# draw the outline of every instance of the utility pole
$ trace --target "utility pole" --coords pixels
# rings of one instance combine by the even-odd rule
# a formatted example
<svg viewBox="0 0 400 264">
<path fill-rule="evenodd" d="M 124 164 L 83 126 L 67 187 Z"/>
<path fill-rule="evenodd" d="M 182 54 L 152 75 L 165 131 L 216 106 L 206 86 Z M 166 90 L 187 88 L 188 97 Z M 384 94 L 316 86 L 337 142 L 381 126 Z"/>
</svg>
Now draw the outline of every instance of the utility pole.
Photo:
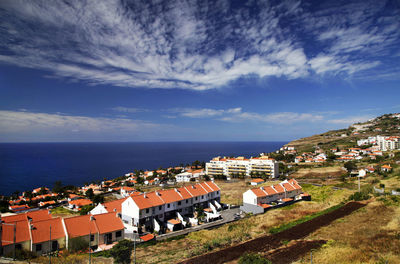
<svg viewBox="0 0 400 264">
<path fill-rule="evenodd" d="M 134 234 L 134 264 L 136 264 L 136 233 L 132 233 Z"/>
<path fill-rule="evenodd" d="M 51 234 L 51 224 L 50 227 L 50 232 L 49 247 L 49 264 L 51 264 L 51 257 L 52 249 Z"/>
<path fill-rule="evenodd" d="M 91 264 L 91 233 L 90 224 L 89 226 L 89 235 L 90 233 L 89 238 L 89 264 Z"/>
<path fill-rule="evenodd" d="M 313 263 L 312 256 L 312 250 L 310 253 L 310 263 L 312 264 Z"/>
<path fill-rule="evenodd" d="M 13 259 L 15 262 L 16 258 L 16 221 L 14 224 L 14 234 L 13 238 L 14 250 Z"/>
<path fill-rule="evenodd" d="M 360 176 L 358 176 L 358 192 L 360 192 Z"/>
</svg>

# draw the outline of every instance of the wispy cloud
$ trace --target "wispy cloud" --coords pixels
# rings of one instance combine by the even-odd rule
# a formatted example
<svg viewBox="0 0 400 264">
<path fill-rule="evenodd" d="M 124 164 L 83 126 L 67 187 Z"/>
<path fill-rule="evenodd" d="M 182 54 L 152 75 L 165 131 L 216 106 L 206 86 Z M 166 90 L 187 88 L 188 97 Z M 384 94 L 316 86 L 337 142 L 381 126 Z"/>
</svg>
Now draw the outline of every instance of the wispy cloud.
<svg viewBox="0 0 400 264">
<path fill-rule="evenodd" d="M 346 125 L 350 125 L 355 123 L 368 121 L 370 119 L 374 117 L 370 115 L 364 115 L 362 116 L 352 116 L 343 118 L 327 120 L 327 122 L 333 124 Z"/>
<path fill-rule="evenodd" d="M 147 112 L 150 110 L 142 108 L 136 108 L 128 107 L 116 106 L 118 107 L 114 107 L 110 109 L 117 112 L 128 113 L 134 113 Z"/>
<path fill-rule="evenodd" d="M 198 109 L 194 108 L 178 109 L 170 109 L 171 112 L 179 113 L 182 117 L 199 118 L 213 118 L 221 121 L 232 122 L 250 122 L 254 121 L 266 123 L 285 124 L 293 123 L 298 122 L 311 122 L 323 120 L 323 116 L 319 114 L 303 113 L 284 112 L 264 114 L 249 112 L 242 111 L 242 108 L 238 107 L 237 108 L 223 109 L 212 109 L 208 108 Z"/>
<path fill-rule="evenodd" d="M 61 114 L 38 113 L 23 111 L 6 111 L 0 110 L 0 135 L 4 136 L 3 140 L 6 140 L 6 138 L 20 135 L 24 139 L 29 138 L 35 141 L 35 136 L 42 137 L 47 141 L 50 139 L 60 136 L 65 140 L 65 134 L 69 139 L 76 137 L 79 139 L 79 135 L 86 136 L 78 141 L 89 140 L 100 136 L 110 139 L 123 135 L 139 135 L 145 132 L 152 131 L 156 128 L 166 128 L 168 126 L 141 120 L 134 120 L 126 118 L 110 118 L 98 117 L 76 116 Z"/>
<path fill-rule="evenodd" d="M 310 11 L 305 4 L 298 1 L 285 1 L 276 5 L 263 1 L 255 2 L 253 6 L 244 4 L 240 7 L 231 5 L 229 1 L 138 1 L 45 1 L 2 0 L 0 4 L 0 15 L 2 19 L 0 30 L 0 62 L 49 71 L 52 76 L 84 81 L 90 84 L 110 84 L 116 86 L 158 88 L 208 89 L 226 85 L 242 76 L 254 75 L 262 78 L 272 76 L 294 79 L 306 77 L 312 72 L 318 74 L 335 73 L 354 74 L 383 65 L 380 56 L 388 55 L 399 43 L 399 22 L 393 12 L 380 17 L 385 1 L 358 4 L 344 3 L 329 6 L 322 11 Z M 316 54 L 304 50 L 313 50 L 308 45 L 318 42 L 321 47 Z M 304 41 L 303 35 L 308 36 L 310 44 Z M 320 5 L 330 5 L 331 1 L 327 1 Z"/>
</svg>

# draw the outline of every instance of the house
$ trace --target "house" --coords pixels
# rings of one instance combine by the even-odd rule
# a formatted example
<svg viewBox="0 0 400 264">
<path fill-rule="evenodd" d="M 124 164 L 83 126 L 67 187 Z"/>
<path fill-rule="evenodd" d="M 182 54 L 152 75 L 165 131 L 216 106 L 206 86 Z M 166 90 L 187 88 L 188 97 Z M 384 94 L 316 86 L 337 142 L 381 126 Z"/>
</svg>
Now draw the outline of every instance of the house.
<svg viewBox="0 0 400 264">
<path fill-rule="evenodd" d="M 68 203 L 68 207 L 73 210 L 81 210 L 81 208 L 88 205 L 92 205 L 94 203 L 91 200 L 87 199 L 76 199 L 78 200 L 69 201 Z"/>
<path fill-rule="evenodd" d="M 127 198 L 123 198 L 121 199 L 120 199 L 108 202 L 102 204 L 100 203 L 94 208 L 90 211 L 90 214 L 94 215 L 113 212 L 121 213 L 121 205 L 126 199 Z"/>
<path fill-rule="evenodd" d="M 1 217 L 1 227 L 0 231 L 1 241 L 1 246 L 3 250 L 3 255 L 11 254 L 14 250 L 14 243 L 16 249 L 21 249 L 29 251 L 32 251 L 32 234 L 31 225 L 33 224 L 36 226 L 42 226 L 42 224 L 35 224 L 53 219 L 50 214 L 49 210 L 38 210 L 14 215 L 6 216 Z"/>
<path fill-rule="evenodd" d="M 43 201 L 41 202 L 39 202 L 39 206 L 42 207 L 47 207 L 55 204 L 57 203 L 53 200 L 44 202 Z"/>
<path fill-rule="evenodd" d="M 120 192 L 121 196 L 123 197 L 127 197 L 133 193 L 137 191 L 133 188 L 128 186 L 123 186 L 125 187 L 121 187 Z"/>
<path fill-rule="evenodd" d="M 30 223 L 31 237 L 31 251 L 35 252 L 36 254 L 41 255 L 45 253 L 56 251 L 61 248 L 65 248 L 66 243 L 64 230 L 62 222 L 62 218 L 53 218 L 44 220 L 32 222 Z"/>
<path fill-rule="evenodd" d="M 67 238 L 68 243 L 67 248 L 77 239 L 86 241 L 89 245 L 90 240 L 91 248 L 94 250 L 98 248 L 102 249 L 106 249 L 108 244 L 109 245 L 124 238 L 124 227 L 122 222 L 115 212 L 102 214 L 94 215 L 85 215 L 67 218 L 63 219 L 64 227 Z"/>
<path fill-rule="evenodd" d="M 50 190 L 46 187 L 39 187 L 41 188 L 37 188 L 32 191 L 33 194 L 37 194 L 38 193 L 43 189 L 45 192 L 46 193 L 50 192 Z"/>
<path fill-rule="evenodd" d="M 261 184 L 265 182 L 264 180 L 260 178 L 256 178 L 256 179 L 251 180 L 250 184 L 254 186 Z"/>
<path fill-rule="evenodd" d="M 272 203 L 278 203 L 282 204 L 286 202 L 290 202 L 296 199 L 301 199 L 302 189 L 295 179 L 286 180 L 278 184 L 256 188 L 251 189 L 243 193 L 243 206 L 240 207 L 241 210 L 247 213 L 251 213 L 256 214 L 265 212 L 267 209 L 272 207 Z"/>
<path fill-rule="evenodd" d="M 14 212 L 25 212 L 31 209 L 28 205 L 24 204 L 22 205 L 15 205 L 11 206 L 10 204 L 9 209 L 10 210 Z"/>
<path fill-rule="evenodd" d="M 390 172 L 392 169 L 393 168 L 389 165 L 385 165 L 381 166 L 381 171 L 386 172 Z"/>
</svg>

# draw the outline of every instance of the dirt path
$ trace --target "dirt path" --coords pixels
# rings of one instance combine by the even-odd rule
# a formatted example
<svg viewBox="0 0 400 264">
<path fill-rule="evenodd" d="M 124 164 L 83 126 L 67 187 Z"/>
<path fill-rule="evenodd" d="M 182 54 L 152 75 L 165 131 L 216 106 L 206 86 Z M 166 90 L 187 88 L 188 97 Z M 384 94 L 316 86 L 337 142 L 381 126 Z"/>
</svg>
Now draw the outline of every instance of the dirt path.
<svg viewBox="0 0 400 264">
<path fill-rule="evenodd" d="M 214 252 L 183 261 L 182 264 L 196 264 L 211 263 L 215 264 L 219 263 L 223 263 L 237 259 L 246 252 L 265 252 L 281 246 L 284 240 L 288 241 L 301 239 L 320 228 L 329 224 L 335 220 L 350 214 L 360 208 L 365 206 L 365 204 L 355 202 L 351 202 L 336 210 L 321 216 L 315 218 L 311 220 L 276 234 L 263 236 L 238 245 L 230 247 Z M 307 251 L 307 248 L 302 249 Z"/>
<path fill-rule="evenodd" d="M 315 240 L 313 241 L 298 241 L 293 244 L 286 247 L 283 247 L 268 253 L 263 256 L 275 264 L 289 264 L 297 260 L 311 250 L 317 249 L 327 242 L 324 240 Z"/>
</svg>

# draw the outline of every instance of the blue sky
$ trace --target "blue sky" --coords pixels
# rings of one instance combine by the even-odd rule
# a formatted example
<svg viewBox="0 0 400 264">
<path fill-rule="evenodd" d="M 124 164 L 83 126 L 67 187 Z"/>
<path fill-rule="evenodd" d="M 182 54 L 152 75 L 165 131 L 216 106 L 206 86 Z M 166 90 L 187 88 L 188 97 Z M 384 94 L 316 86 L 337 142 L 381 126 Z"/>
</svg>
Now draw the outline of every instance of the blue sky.
<svg viewBox="0 0 400 264">
<path fill-rule="evenodd" d="M 400 112 L 400 5 L 398 1 L 169 1 L 34 1 L 2 0 L 0 7 L 0 142 L 88 141 L 286 141 L 344 127 L 386 113 Z"/>
</svg>

